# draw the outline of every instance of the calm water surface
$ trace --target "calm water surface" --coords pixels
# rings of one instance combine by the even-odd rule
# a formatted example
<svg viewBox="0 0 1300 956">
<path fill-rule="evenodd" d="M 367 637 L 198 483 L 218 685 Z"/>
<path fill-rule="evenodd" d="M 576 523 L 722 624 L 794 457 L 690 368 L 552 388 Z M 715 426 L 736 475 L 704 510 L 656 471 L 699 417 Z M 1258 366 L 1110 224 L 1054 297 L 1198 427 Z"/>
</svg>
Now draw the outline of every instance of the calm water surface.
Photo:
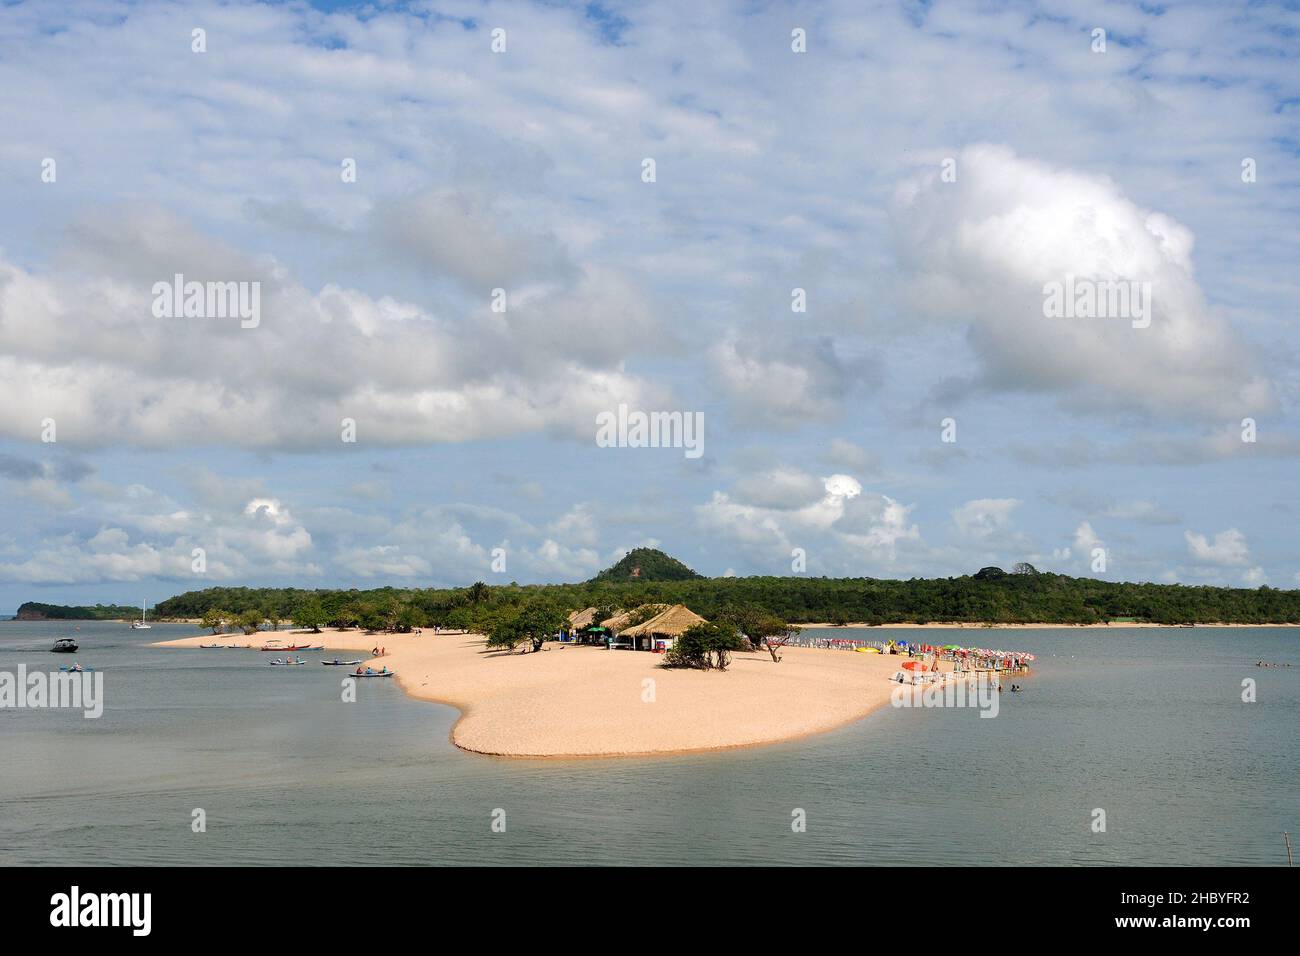
<svg viewBox="0 0 1300 956">
<path fill-rule="evenodd" d="M 75 659 L 104 673 L 107 704 L 102 719 L 85 720 L 79 711 L 0 710 L 0 864 L 583 864 L 1285 864 L 1282 831 L 1300 832 L 1300 640 L 1298 629 L 980 630 L 952 638 L 1039 655 L 1024 694 L 1004 695 L 998 719 L 979 719 L 974 710 L 884 710 L 836 732 L 773 747 L 650 760 L 504 760 L 465 754 L 448 743 L 454 709 L 410 700 L 391 681 L 361 681 L 356 704 L 340 703 L 340 672 L 317 665 L 274 669 L 258 651 L 152 649 L 147 642 L 196 633 L 189 625 L 162 625 L 137 633 L 118 623 L 2 622 L 0 626 L 0 670 L 55 668 L 69 658 L 47 652 L 56 637 L 75 634 L 83 647 Z M 1108 832 L 1094 835 L 1088 827 L 1094 807 L 1106 810 Z M 1244 678 L 1258 681 L 1258 703 L 1241 702 Z M 207 833 L 191 832 L 193 809 L 206 810 Z M 807 832 L 791 832 L 792 809 L 807 813 Z M 495 808 L 506 810 L 506 833 L 489 828 Z M 1294 665 L 1273 670 L 1253 667 L 1260 658 Z"/>
</svg>

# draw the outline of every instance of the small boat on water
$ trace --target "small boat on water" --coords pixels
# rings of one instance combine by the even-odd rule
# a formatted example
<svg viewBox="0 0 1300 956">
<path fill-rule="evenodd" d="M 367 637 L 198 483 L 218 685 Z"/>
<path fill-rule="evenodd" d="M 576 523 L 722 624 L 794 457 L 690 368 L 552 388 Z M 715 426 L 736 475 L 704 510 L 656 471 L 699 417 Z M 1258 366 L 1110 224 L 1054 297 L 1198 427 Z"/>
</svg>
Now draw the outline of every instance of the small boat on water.
<svg viewBox="0 0 1300 956">
<path fill-rule="evenodd" d="M 304 665 L 308 662 L 300 658 L 292 659 L 284 659 L 279 658 L 269 661 L 270 666 L 289 666 Z"/>
<path fill-rule="evenodd" d="M 151 629 L 151 625 L 146 622 L 146 617 L 145 613 L 147 602 L 142 604 L 142 615 L 140 621 L 134 621 L 130 624 L 131 629 Z"/>
<path fill-rule="evenodd" d="M 361 664 L 361 659 L 346 661 L 335 659 L 333 660 L 324 660 L 319 663 L 325 666 L 353 666 Z"/>
<path fill-rule="evenodd" d="M 364 672 L 356 672 L 350 675 L 356 677 L 390 677 L 394 676 L 394 672 L 390 670 L 386 667 L 378 672 L 368 667 Z"/>
<path fill-rule="evenodd" d="M 59 666 L 59 672 L 78 673 L 88 672 L 93 673 L 95 668 L 83 668 L 78 662 L 70 666 Z"/>
<path fill-rule="evenodd" d="M 79 646 L 76 641 L 70 638 L 63 638 L 57 640 L 52 648 L 52 652 L 61 653 L 74 653 L 78 650 Z"/>
</svg>

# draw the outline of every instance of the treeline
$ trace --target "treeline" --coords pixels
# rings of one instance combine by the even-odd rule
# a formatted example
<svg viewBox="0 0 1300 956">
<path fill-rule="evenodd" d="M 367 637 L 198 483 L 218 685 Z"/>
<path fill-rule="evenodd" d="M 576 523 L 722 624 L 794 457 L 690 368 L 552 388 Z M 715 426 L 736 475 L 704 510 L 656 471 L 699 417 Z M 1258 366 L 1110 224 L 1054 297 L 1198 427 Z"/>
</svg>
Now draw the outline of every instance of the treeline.
<svg viewBox="0 0 1300 956">
<path fill-rule="evenodd" d="M 577 584 L 523 586 L 474 584 L 471 588 L 343 590 L 213 588 L 181 594 L 157 605 L 158 617 L 199 618 L 214 608 L 236 615 L 251 611 L 298 623 L 303 610 L 326 625 L 402 630 L 435 625 L 484 631 L 530 602 L 543 601 L 565 610 L 594 606 L 606 609 L 631 608 L 647 603 L 682 603 L 710 620 L 738 607 L 760 609 L 791 623 L 827 622 L 880 624 L 954 622 L 1090 624 L 1124 619 L 1163 624 L 1204 623 L 1300 623 L 1300 591 L 1261 587 L 1253 589 L 1113 582 L 1026 570 L 1009 574 L 997 569 L 983 569 L 976 575 L 942 579 L 891 580 L 860 578 L 755 577 L 625 582 L 599 580 Z"/>
<path fill-rule="evenodd" d="M 117 620 L 139 617 L 140 607 L 97 604 L 93 607 L 81 606 L 65 606 L 34 602 L 26 602 L 19 607 L 16 617 L 21 620 L 38 620 L 42 619 L 65 620 Z"/>
</svg>

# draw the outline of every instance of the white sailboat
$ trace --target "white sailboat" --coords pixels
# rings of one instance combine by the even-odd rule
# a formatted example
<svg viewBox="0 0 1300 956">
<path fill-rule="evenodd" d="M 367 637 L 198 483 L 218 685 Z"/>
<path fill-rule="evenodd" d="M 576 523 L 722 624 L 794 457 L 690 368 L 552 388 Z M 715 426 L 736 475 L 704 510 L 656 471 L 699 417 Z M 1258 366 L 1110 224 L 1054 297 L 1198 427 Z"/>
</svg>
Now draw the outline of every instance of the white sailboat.
<svg viewBox="0 0 1300 956">
<path fill-rule="evenodd" d="M 131 629 L 151 629 L 151 624 L 146 623 L 145 616 L 146 603 L 142 603 L 142 613 L 140 621 L 134 621 L 130 624 Z"/>
</svg>

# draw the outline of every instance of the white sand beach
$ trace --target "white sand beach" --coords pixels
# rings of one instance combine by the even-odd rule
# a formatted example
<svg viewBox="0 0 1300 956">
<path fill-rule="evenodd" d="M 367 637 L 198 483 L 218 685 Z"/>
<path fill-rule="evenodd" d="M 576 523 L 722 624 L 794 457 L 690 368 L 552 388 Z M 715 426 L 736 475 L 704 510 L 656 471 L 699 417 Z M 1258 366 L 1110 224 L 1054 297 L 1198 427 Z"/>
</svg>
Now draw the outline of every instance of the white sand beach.
<svg viewBox="0 0 1300 956">
<path fill-rule="evenodd" d="M 367 651 L 384 644 L 388 654 L 372 663 L 394 669 L 399 686 L 414 697 L 453 705 L 462 711 L 450 737 L 462 749 L 484 754 L 525 757 L 565 757 L 677 753 L 768 744 L 833 729 L 859 718 L 888 703 L 894 685 L 888 680 L 903 660 L 895 656 L 800 648 L 785 648 L 778 664 L 765 652 L 736 654 L 726 673 L 663 669 L 660 654 L 548 643 L 542 652 L 522 654 L 485 649 L 483 636 L 462 634 L 381 635 L 327 629 L 318 634 L 285 631 L 252 635 L 205 635 L 162 642 L 158 646 L 188 648 L 215 643 L 259 646 L 269 639 L 324 645 L 330 650 Z M 303 654 L 317 670 L 321 652 Z M 329 671 L 338 680 L 347 672 L 340 668 Z"/>
</svg>

